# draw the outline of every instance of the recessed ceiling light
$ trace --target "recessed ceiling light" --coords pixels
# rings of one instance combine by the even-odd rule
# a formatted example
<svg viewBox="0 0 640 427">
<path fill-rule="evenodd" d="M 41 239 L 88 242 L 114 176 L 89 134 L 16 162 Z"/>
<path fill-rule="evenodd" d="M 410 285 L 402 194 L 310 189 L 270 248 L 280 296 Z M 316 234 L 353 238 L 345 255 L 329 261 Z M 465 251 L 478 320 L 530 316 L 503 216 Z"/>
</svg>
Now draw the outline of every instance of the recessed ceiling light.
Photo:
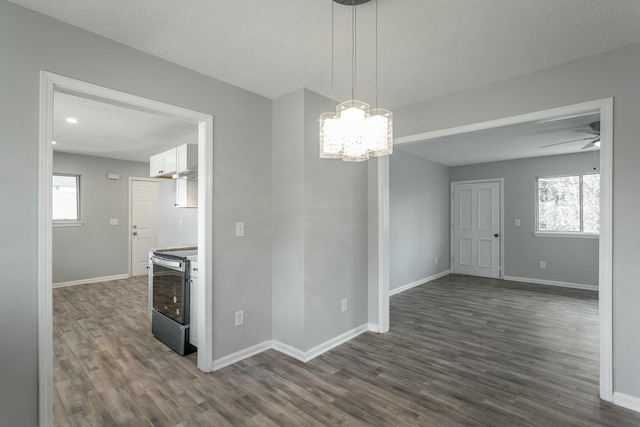
<svg viewBox="0 0 640 427">
<path fill-rule="evenodd" d="M 66 120 L 68 123 L 74 124 L 77 124 L 78 122 L 79 121 L 75 118 L 74 117 L 70 117 L 66 118 Z"/>
<path fill-rule="evenodd" d="M 51 141 L 54 146 L 57 142 L 54 140 Z"/>
</svg>

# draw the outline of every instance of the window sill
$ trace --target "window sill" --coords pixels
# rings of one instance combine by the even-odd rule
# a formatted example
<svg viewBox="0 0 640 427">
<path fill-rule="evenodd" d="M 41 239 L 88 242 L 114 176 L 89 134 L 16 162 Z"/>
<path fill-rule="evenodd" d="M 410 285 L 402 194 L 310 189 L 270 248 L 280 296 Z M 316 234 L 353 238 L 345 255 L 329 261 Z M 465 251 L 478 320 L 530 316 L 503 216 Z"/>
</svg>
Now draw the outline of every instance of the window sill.
<svg viewBox="0 0 640 427">
<path fill-rule="evenodd" d="M 599 239 L 599 234 L 593 233 L 569 232 L 534 232 L 535 237 L 547 237 L 568 238 L 591 239 Z"/>
<path fill-rule="evenodd" d="M 83 225 L 83 223 L 81 222 L 53 222 L 52 225 L 54 228 L 59 227 L 78 227 Z"/>
</svg>

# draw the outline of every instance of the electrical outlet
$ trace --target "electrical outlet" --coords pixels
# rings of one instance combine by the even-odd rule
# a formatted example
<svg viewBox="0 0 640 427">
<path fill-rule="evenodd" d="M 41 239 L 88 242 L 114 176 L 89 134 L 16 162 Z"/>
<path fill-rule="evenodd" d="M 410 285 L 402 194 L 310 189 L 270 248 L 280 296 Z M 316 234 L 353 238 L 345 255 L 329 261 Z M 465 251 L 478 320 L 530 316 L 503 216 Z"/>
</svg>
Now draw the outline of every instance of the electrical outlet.
<svg viewBox="0 0 640 427">
<path fill-rule="evenodd" d="M 521 223 L 520 219 L 515 219 L 515 226 L 520 226 L 521 224 Z"/>
<path fill-rule="evenodd" d="M 546 267 L 546 263 L 545 261 L 541 261 L 539 262 L 539 266 L 541 269 L 545 269 Z"/>
<path fill-rule="evenodd" d="M 341 300 L 341 311 L 343 312 L 347 311 L 348 307 L 348 300 L 349 299 L 345 298 Z"/>
<path fill-rule="evenodd" d="M 435 263 L 437 266 L 438 262 L 438 257 L 435 257 L 434 261 L 434 265 Z"/>
<path fill-rule="evenodd" d="M 239 326 L 243 324 L 244 320 L 244 311 L 242 310 L 240 310 L 235 312 L 235 326 Z"/>
</svg>

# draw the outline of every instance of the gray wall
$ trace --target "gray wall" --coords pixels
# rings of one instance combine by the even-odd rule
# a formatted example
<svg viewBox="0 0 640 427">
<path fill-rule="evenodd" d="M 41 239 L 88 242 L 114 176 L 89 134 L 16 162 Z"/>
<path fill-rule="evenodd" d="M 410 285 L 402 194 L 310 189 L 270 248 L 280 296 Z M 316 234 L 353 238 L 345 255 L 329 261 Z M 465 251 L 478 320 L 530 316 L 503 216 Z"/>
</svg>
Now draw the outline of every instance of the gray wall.
<svg viewBox="0 0 640 427">
<path fill-rule="evenodd" d="M 318 119 L 321 113 L 335 110 L 335 102 L 305 89 L 304 96 L 304 149 L 304 213 L 305 299 L 306 350 L 345 332 L 367 323 L 368 251 L 367 206 L 368 176 L 367 163 L 354 163 L 319 158 L 318 131 Z M 348 298 L 348 310 L 341 313 L 341 302 L 342 298 Z"/>
<path fill-rule="evenodd" d="M 599 239 L 593 239 L 558 237 L 534 237 L 535 221 L 535 202 L 536 198 L 535 183 L 536 176 L 545 176 L 594 173 L 594 168 L 599 166 L 599 156 L 591 152 L 577 154 L 543 157 L 470 165 L 451 168 L 451 180 L 456 181 L 491 178 L 504 178 L 504 275 L 510 276 L 598 286 Z M 539 261 L 546 261 L 546 269 L 539 269 Z M 515 219 L 521 219 L 521 226 L 515 227 Z"/>
<path fill-rule="evenodd" d="M 149 174 L 149 164 L 66 153 L 54 152 L 53 161 L 53 173 L 80 174 L 81 214 L 82 226 L 54 227 L 52 236 L 53 254 L 53 283 L 73 281 L 128 273 L 128 200 L 129 194 L 128 177 L 143 177 Z M 120 180 L 107 180 L 107 173 L 120 173 Z M 119 219 L 119 226 L 110 226 L 110 218 Z"/>
<path fill-rule="evenodd" d="M 176 186 L 174 180 L 164 179 L 159 179 L 158 210 L 158 247 L 169 247 L 197 245 L 197 224 L 198 208 L 179 208 L 175 207 L 176 195 Z"/>
<path fill-rule="evenodd" d="M 640 43 L 631 46 L 517 78 L 395 109 L 395 136 L 404 136 L 538 111 L 603 98 L 614 97 L 613 206 L 613 352 L 614 390 L 640 399 L 640 338 L 636 325 L 640 324 L 640 311 L 637 306 L 640 296 L 636 267 L 639 256 L 640 225 L 637 220 L 637 213 L 640 209 L 640 200 L 637 196 L 637 184 L 640 179 L 638 164 L 640 157 L 640 144 L 637 139 L 640 134 L 640 85 L 637 80 L 640 67 Z"/>
<path fill-rule="evenodd" d="M 4 1 L 0 0 L 0 127 L 0 199 L 14 207 L 2 209 L 0 255 L 4 268 L 2 290 L 12 298 L 0 301 L 0 325 L 21 325 L 17 328 L 2 328 L 0 335 L 0 425 L 31 426 L 38 423 L 37 270 L 37 205 L 39 94 L 39 71 L 45 70 L 144 97 L 214 115 L 213 272 L 213 305 L 214 357 L 218 358 L 271 338 L 271 162 L 271 100 L 234 87 Z M 245 309 L 245 327 L 233 327 L 234 311 Z M 245 221 L 247 237 L 235 238 L 235 221 Z"/>
<path fill-rule="evenodd" d="M 367 165 L 330 160 L 323 160 L 318 157 L 318 118 L 322 112 L 335 108 L 330 100 L 307 90 L 302 89 L 274 100 L 273 112 L 273 339 L 305 352 L 313 347 L 367 322 L 367 289 L 368 271 L 367 248 Z M 341 312 L 341 298 L 348 298 L 349 308 L 345 313 Z"/>
<path fill-rule="evenodd" d="M 450 269 L 450 240 L 449 227 L 450 223 L 449 168 L 441 165 L 396 149 L 390 160 L 389 202 L 390 218 L 390 290 L 421 280 Z M 438 264 L 434 264 L 437 256 Z"/>
<path fill-rule="evenodd" d="M 305 273 L 304 266 L 304 129 L 304 90 L 301 89 L 276 99 L 273 104 L 272 199 L 272 222 L 273 226 L 272 245 L 272 275 L 273 339 L 298 349 L 305 349 L 304 304 L 305 293 L 304 284 Z"/>
</svg>

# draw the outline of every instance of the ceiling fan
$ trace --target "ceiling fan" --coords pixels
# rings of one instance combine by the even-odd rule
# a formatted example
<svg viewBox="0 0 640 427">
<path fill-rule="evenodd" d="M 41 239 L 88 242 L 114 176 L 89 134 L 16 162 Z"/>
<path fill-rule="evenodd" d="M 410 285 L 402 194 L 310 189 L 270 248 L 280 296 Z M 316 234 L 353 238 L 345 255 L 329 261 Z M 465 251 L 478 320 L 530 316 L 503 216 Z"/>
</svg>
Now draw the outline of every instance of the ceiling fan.
<svg viewBox="0 0 640 427">
<path fill-rule="evenodd" d="M 538 148 L 543 148 L 553 146 L 579 141 L 589 141 L 586 145 L 581 148 L 581 150 L 594 147 L 600 147 L 600 121 L 589 124 L 589 130 L 576 130 L 576 132 L 580 132 L 590 134 L 595 136 L 582 138 L 556 143 L 545 145 Z"/>
</svg>

